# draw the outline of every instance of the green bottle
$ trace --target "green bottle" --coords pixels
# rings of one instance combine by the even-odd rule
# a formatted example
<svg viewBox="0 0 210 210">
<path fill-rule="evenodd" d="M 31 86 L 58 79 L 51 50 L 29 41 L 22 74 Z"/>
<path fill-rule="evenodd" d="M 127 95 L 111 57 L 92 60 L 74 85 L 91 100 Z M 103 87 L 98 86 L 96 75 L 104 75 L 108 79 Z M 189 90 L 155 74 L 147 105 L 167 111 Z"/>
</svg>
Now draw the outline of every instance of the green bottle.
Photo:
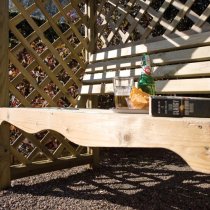
<svg viewBox="0 0 210 210">
<path fill-rule="evenodd" d="M 149 55 L 145 54 L 142 57 L 142 70 L 138 83 L 138 88 L 139 88 L 143 89 L 141 90 L 151 95 L 155 95 L 155 83 L 154 79 L 151 75 L 152 70 Z"/>
</svg>

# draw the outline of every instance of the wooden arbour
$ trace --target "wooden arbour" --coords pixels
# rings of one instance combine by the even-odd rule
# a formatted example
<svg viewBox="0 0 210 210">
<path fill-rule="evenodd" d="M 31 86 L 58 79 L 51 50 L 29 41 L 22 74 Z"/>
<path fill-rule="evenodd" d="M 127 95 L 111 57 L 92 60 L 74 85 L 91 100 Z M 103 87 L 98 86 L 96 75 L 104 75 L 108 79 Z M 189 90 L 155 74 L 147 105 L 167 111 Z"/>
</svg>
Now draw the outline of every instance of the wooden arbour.
<svg viewBox="0 0 210 210">
<path fill-rule="evenodd" d="M 5 107 L 10 106 L 15 107 L 75 107 L 81 101 L 79 93 L 84 84 L 89 85 L 87 76 L 98 76 L 94 69 L 99 69 L 99 73 L 105 74 L 106 67 L 96 57 L 116 49 L 123 49 L 130 46 L 141 46 L 172 39 L 177 39 L 191 35 L 198 36 L 210 32 L 209 24 L 210 4 L 206 3 L 197 12 L 198 0 L 167 0 L 163 1 L 141 0 L 127 0 L 123 1 L 117 0 L 93 0 L 65 1 L 65 4 L 58 0 L 49 1 L 33 0 L 27 7 L 18 0 L 12 0 L 15 10 L 8 15 L 8 0 L 0 0 L 0 19 L 2 35 L 0 42 L 0 98 L 0 106 Z M 0 131 L 1 140 L 0 145 L 0 168 L 2 172 L 0 176 L 0 187 L 9 186 L 10 180 L 26 176 L 54 170 L 84 164 L 94 165 L 98 160 L 94 157 L 97 151 L 70 143 L 64 136 L 50 130 L 34 135 L 29 134 L 3 122 Z M 138 63 L 138 58 L 143 52 L 138 52 L 132 61 L 136 64 L 117 68 L 127 70 L 140 67 Z M 82 103 L 89 104 L 88 108 L 94 105 L 94 97 L 87 96 Z M 117 62 L 119 64 L 130 57 L 125 54 Z M 36 13 L 40 13 L 45 19 L 40 20 L 36 19 Z M 207 53 L 204 58 L 197 58 L 209 63 L 209 57 Z M 101 57 L 101 61 L 106 60 L 105 64 L 115 59 Z M 53 14 L 48 11 L 50 5 L 56 8 Z M 110 83 L 110 79 L 105 79 L 101 84 Z M 205 77 L 208 73 L 208 65 L 203 64 L 206 70 Z M 8 141 L 9 127 L 12 139 Z M 203 44 L 209 46 L 207 38 Z M 114 67 L 108 67 L 111 73 Z M 91 81 L 95 84 L 99 81 Z M 55 145 L 51 148 L 50 144 Z"/>
</svg>

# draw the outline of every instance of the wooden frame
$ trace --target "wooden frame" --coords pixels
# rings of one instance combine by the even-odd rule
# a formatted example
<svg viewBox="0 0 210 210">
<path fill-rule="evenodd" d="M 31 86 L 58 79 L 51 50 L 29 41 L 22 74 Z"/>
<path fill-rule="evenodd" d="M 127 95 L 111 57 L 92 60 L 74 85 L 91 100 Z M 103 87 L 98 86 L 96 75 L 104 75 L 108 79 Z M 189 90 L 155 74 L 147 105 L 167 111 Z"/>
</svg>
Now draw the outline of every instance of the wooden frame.
<svg viewBox="0 0 210 210">
<path fill-rule="evenodd" d="M 8 52 L 7 54 L 9 42 L 8 31 L 8 2 L 7 0 L 3 0 L 1 1 L 0 2 L 0 23 L 1 29 L 0 50 L 0 99 L 1 97 L 0 103 L 0 107 L 8 107 L 9 105 L 9 88 L 8 67 Z M 10 185 L 10 181 L 11 177 L 10 172 L 10 153 L 9 132 L 9 125 L 6 123 L 1 126 L 0 127 L 0 137 L 1 135 L 0 142 L 0 172 L 1 170 L 0 177 L 0 189 Z"/>
</svg>

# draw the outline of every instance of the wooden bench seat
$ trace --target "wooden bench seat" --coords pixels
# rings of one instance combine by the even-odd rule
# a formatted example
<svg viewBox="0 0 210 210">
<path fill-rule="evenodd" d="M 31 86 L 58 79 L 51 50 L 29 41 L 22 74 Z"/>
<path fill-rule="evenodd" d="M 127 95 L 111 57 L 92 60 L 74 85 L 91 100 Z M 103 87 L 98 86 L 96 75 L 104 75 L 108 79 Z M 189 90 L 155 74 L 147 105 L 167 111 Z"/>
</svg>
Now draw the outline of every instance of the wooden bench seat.
<svg viewBox="0 0 210 210">
<path fill-rule="evenodd" d="M 210 32 L 204 32 L 204 33 L 188 36 L 189 35 L 177 38 L 169 38 L 162 41 L 154 42 L 146 44 L 129 44 L 115 48 L 103 50 L 91 56 L 90 63 L 86 69 L 83 79 L 83 85 L 79 94 L 88 96 L 95 95 L 108 94 L 113 93 L 113 88 L 112 81 L 115 76 L 130 76 L 134 77 L 136 81 L 139 78 L 141 70 L 141 57 L 143 53 L 149 54 L 151 58 L 153 67 L 153 75 L 156 81 L 156 94 L 210 94 Z"/>
<path fill-rule="evenodd" d="M 77 110 L 56 108 L 0 108 L 0 123 L 6 121 L 29 133 L 35 133 L 47 129 L 56 131 L 62 134 L 70 141 L 80 145 L 94 147 L 127 147 L 134 148 L 138 147 L 147 148 L 164 148 L 173 151 L 179 155 L 191 166 L 193 170 L 210 174 L 210 118 L 179 118 L 153 117 L 146 114 L 122 114 L 116 113 L 111 110 L 89 109 L 81 109 Z"/>
</svg>

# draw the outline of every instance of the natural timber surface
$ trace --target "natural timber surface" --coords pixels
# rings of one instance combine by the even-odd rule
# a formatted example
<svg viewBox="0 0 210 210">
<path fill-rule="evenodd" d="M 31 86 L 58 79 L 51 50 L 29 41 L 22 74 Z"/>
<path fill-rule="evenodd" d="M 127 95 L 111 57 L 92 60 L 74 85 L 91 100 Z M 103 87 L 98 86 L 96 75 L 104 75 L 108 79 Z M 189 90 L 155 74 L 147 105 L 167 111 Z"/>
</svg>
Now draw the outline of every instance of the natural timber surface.
<svg viewBox="0 0 210 210">
<path fill-rule="evenodd" d="M 70 141 L 82 146 L 97 147 L 136 147 L 165 148 L 174 151 L 184 159 L 194 170 L 207 173 L 210 173 L 210 118 L 181 118 L 153 117 L 148 114 L 128 114 L 116 113 L 111 110 L 85 109 L 41 108 L 0 108 L 0 124 L 4 121 L 8 122 L 29 133 L 35 133 L 47 129 L 56 131 L 62 134 Z"/>
</svg>

